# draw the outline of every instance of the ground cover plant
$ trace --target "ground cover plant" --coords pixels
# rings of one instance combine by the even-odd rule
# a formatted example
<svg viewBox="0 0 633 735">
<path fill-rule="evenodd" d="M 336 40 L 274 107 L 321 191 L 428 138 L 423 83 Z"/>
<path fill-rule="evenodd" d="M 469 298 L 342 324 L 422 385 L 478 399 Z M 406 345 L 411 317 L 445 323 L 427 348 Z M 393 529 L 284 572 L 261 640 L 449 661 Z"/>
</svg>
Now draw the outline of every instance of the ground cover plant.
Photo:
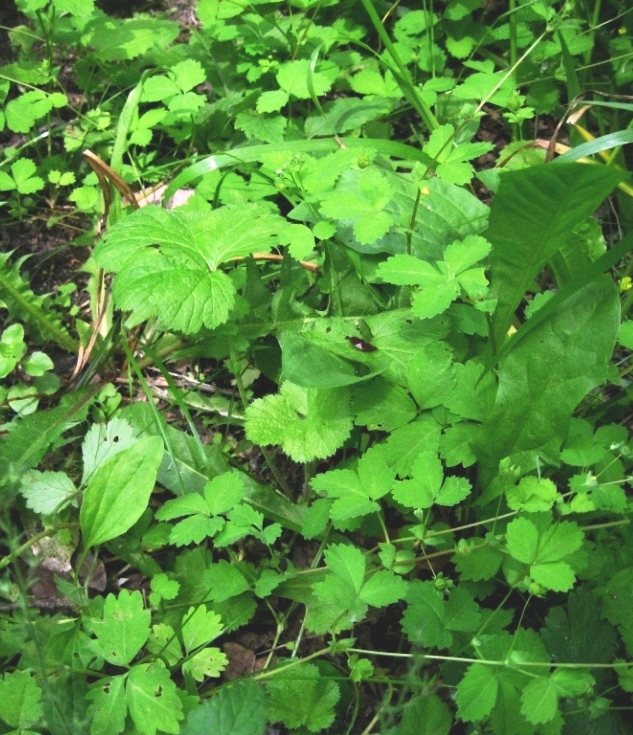
<svg viewBox="0 0 633 735">
<path fill-rule="evenodd" d="M 0 260 L 0 512 L 2 555 L 0 559 L 0 732 L 99 735 L 325 733 L 404 735 L 463 733 L 533 734 L 630 732 L 633 683 L 633 537 L 630 529 L 632 225 L 630 166 L 633 10 L 624 3 L 512 2 L 507 7 L 470 0 L 408 6 L 362 0 L 207 0 L 129 5 L 88 0 L 17 0 L 0 53 L 0 204 L 3 244 Z"/>
</svg>

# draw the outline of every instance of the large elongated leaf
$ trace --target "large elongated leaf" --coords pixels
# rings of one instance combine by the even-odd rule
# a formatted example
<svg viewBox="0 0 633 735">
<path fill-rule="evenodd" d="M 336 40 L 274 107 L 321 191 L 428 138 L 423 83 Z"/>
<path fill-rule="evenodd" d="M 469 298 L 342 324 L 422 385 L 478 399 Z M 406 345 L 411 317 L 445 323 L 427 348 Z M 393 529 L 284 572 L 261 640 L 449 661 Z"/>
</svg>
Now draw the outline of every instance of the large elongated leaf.
<svg viewBox="0 0 633 735">
<path fill-rule="evenodd" d="M 496 344 L 500 345 L 510 325 L 513 313 L 531 284 L 544 266 L 565 241 L 573 227 L 590 215 L 622 178 L 622 174 L 607 168 L 572 163 L 553 166 L 541 166 L 504 174 L 491 210 L 490 225 L 484 236 L 494 245 L 491 256 L 491 289 L 498 302 L 493 318 L 493 332 Z"/>
<path fill-rule="evenodd" d="M 116 455 L 106 462 L 96 471 L 85 492 L 80 515 L 80 522 L 85 546 L 90 547 L 112 539 L 124 533 L 139 519 L 146 507 L 155 483 L 157 474 L 163 455 L 163 441 L 157 437 L 145 437 L 130 448 Z"/>
<path fill-rule="evenodd" d="M 499 460 L 513 452 L 541 448 L 550 442 L 559 446 L 566 436 L 568 423 L 573 411 L 588 392 L 605 380 L 619 325 L 620 305 L 617 290 L 611 279 L 605 276 L 587 285 L 566 301 L 559 311 L 531 331 L 501 363 L 499 374 L 499 385 L 494 408 L 483 428 L 480 454 L 484 478 L 487 470 L 494 472 Z"/>
</svg>

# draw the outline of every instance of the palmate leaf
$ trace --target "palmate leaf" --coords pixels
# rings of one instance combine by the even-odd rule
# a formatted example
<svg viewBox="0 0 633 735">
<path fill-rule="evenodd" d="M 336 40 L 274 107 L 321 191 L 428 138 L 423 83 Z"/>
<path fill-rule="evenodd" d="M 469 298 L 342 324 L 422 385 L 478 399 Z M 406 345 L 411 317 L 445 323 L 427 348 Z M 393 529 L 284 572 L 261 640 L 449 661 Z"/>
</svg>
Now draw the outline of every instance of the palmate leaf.
<svg viewBox="0 0 633 735">
<path fill-rule="evenodd" d="M 310 389 L 302 388 L 287 381 L 282 386 L 279 394 L 255 400 L 246 410 L 246 435 L 252 441 L 262 445 L 280 444 L 286 453 L 297 462 L 305 462 L 317 458 L 322 459 L 332 455 L 344 442 L 352 430 L 352 418 L 347 407 L 348 393 L 344 389 Z"/>
<path fill-rule="evenodd" d="M 175 213 L 156 207 L 146 207 L 135 212 L 112 228 L 95 250 L 95 259 L 102 268 L 117 274 L 113 288 L 113 298 L 118 307 L 132 312 L 131 325 L 157 317 L 165 328 L 189 334 L 197 332 L 203 327 L 213 329 L 226 321 L 235 301 L 235 288 L 228 276 L 217 270 L 220 264 L 259 251 L 265 251 L 278 242 L 275 236 L 284 226 L 283 220 L 262 206 L 249 203 L 238 208 L 224 207 L 205 213 Z"/>
</svg>

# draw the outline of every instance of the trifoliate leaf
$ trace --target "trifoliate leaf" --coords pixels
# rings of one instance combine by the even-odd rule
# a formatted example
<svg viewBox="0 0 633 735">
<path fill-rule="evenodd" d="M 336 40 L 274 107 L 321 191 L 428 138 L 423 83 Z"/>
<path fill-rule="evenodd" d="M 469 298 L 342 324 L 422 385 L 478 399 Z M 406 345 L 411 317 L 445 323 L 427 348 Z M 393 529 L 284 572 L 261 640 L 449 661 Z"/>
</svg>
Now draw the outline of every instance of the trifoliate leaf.
<svg viewBox="0 0 633 735">
<path fill-rule="evenodd" d="M 26 505 L 36 513 L 44 515 L 50 514 L 65 507 L 72 498 L 76 497 L 77 491 L 71 479 L 64 472 L 42 472 L 31 470 L 23 477 L 20 491 L 26 500 Z"/>
<path fill-rule="evenodd" d="M 182 703 L 176 685 L 172 680 L 169 672 L 159 660 L 149 664 L 142 664 L 135 666 L 130 670 L 126 687 L 126 699 L 131 717 L 137 729 L 144 735 L 156 735 L 157 730 L 175 735 L 180 732 L 180 722 L 183 718 L 182 709 Z"/>
<path fill-rule="evenodd" d="M 547 722 L 553 719 L 556 714 L 558 707 L 558 699 L 556 686 L 550 676 L 540 676 L 531 680 L 524 689 L 521 695 L 521 712 L 530 723 L 537 725 Z"/>
<path fill-rule="evenodd" d="M 128 665 L 146 642 L 149 636 L 151 615 L 150 611 L 144 608 L 142 595 L 139 591 L 129 592 L 123 589 L 116 598 L 112 593 L 108 595 L 105 601 L 102 620 L 92 620 L 92 629 L 96 637 L 96 648 L 100 656 L 110 663 L 120 666 Z"/>
<path fill-rule="evenodd" d="M 171 600 L 176 598 L 180 589 L 180 585 L 177 581 L 172 579 L 166 573 L 160 573 L 153 577 L 151 581 L 151 586 L 152 592 L 159 595 L 162 600 Z"/>
<path fill-rule="evenodd" d="M 279 394 L 254 400 L 246 411 L 246 433 L 249 440 L 263 445 L 280 444 L 286 453 L 297 462 L 305 462 L 330 456 L 342 445 L 351 432 L 352 421 L 347 408 L 348 394 L 344 389 L 307 389 L 285 382 Z"/>
<path fill-rule="evenodd" d="M 356 472 L 348 469 L 334 470 L 316 476 L 312 481 L 312 487 L 316 490 L 335 500 L 331 507 L 331 517 L 335 520 L 344 520 L 350 518 L 362 516 L 380 510 L 380 506 L 375 501 L 388 493 L 392 486 L 395 476 L 394 470 L 388 466 L 385 460 L 385 453 L 383 449 L 374 448 L 367 451 L 359 460 Z"/>
<path fill-rule="evenodd" d="M 464 676 L 458 685 L 455 697 L 458 707 L 458 712 L 461 719 L 470 722 L 479 721 L 489 715 L 495 705 L 499 688 L 499 681 L 496 667 L 476 663 L 469 666 Z"/>
<path fill-rule="evenodd" d="M 418 508 L 428 508 L 435 504 L 446 506 L 452 506 L 462 501 L 471 491 L 471 486 L 465 478 L 450 477 L 444 478 L 442 464 L 435 452 L 427 452 L 419 455 L 413 467 L 411 480 L 407 480 L 396 483 L 392 494 L 395 500 L 407 507 Z"/>
<path fill-rule="evenodd" d="M 268 694 L 269 718 L 272 722 L 282 722 L 287 727 L 293 729 L 304 726 L 309 732 L 317 732 L 331 725 L 335 716 L 334 708 L 341 696 L 337 683 L 322 676 L 316 665 L 305 663 L 288 670 L 287 674 L 281 673 L 266 680 L 265 686 Z"/>
</svg>

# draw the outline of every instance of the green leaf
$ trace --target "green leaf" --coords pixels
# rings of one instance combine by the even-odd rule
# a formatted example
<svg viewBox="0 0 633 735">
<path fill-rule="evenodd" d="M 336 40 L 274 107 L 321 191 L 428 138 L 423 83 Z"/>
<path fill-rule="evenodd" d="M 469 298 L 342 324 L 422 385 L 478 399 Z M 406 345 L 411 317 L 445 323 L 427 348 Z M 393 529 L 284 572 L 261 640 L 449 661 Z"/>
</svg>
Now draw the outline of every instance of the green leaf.
<svg viewBox="0 0 633 735">
<path fill-rule="evenodd" d="M 227 733 L 231 735 L 265 735 L 268 718 L 266 700 L 263 687 L 251 679 L 233 681 L 230 686 L 223 686 L 218 693 L 190 712 L 181 730 L 181 735 L 203 735 Z"/>
<path fill-rule="evenodd" d="M 218 602 L 224 601 L 241 594 L 241 593 L 251 589 L 250 583 L 236 566 L 229 564 L 226 560 L 221 560 L 220 562 L 212 564 L 205 571 L 203 576 L 205 585 L 209 588 L 208 599 Z"/>
<path fill-rule="evenodd" d="M 550 480 L 546 478 L 540 478 L 531 476 L 521 478 L 517 486 L 513 486 L 507 491 L 506 496 L 509 507 L 513 510 L 517 510 L 521 509 L 531 513 L 550 510 L 556 501 L 558 494 L 555 484 Z"/>
<path fill-rule="evenodd" d="M 352 420 L 347 408 L 347 393 L 340 389 L 305 389 L 286 381 L 278 394 L 253 401 L 246 411 L 246 433 L 249 440 L 262 445 L 280 444 L 286 453 L 297 462 L 306 462 L 316 458 L 326 458 L 335 452 L 349 436 L 352 426 Z"/>
<path fill-rule="evenodd" d="M 331 508 L 331 517 L 336 520 L 341 520 L 366 515 L 380 510 L 380 505 L 375 501 L 388 493 L 392 486 L 395 478 L 395 471 L 386 464 L 384 449 L 376 447 L 367 451 L 358 462 L 357 470 L 332 470 L 314 477 L 311 483 L 315 490 L 336 499 Z"/>
<path fill-rule="evenodd" d="M 24 93 L 8 102 L 5 109 L 6 117 L 6 123 L 9 129 L 17 133 L 29 133 L 36 122 L 48 114 L 52 109 L 65 106 L 67 102 L 66 95 L 59 93 L 47 94 L 40 90 L 33 90 Z"/>
<path fill-rule="evenodd" d="M 328 61 L 329 67 L 326 72 L 312 71 L 309 59 L 301 59 L 287 62 L 281 65 L 276 77 L 281 89 L 300 99 L 308 99 L 312 96 L 309 87 L 309 75 L 316 95 L 321 96 L 327 93 L 333 84 L 332 71 L 337 72 L 336 67 Z"/>
<path fill-rule="evenodd" d="M 311 732 L 317 732 L 331 725 L 335 716 L 334 708 L 341 696 L 337 683 L 322 676 L 318 668 L 313 664 L 305 663 L 288 669 L 287 673 L 282 670 L 279 674 L 268 679 L 265 684 L 268 697 L 269 719 L 273 722 L 282 722 L 287 727 L 292 729 L 302 727 Z"/>
<path fill-rule="evenodd" d="M 106 424 L 93 424 L 87 432 L 82 445 L 83 471 L 82 484 L 86 484 L 90 479 L 95 471 L 106 461 L 120 452 L 129 448 L 137 441 L 135 433 L 129 423 L 122 419 L 115 417 Z"/>
<path fill-rule="evenodd" d="M 220 616 L 215 612 L 207 610 L 202 604 L 197 607 L 190 607 L 187 613 L 183 616 L 182 631 L 182 638 L 186 653 L 189 654 L 197 648 L 209 643 L 219 636 L 222 632 L 223 628 Z"/>
<path fill-rule="evenodd" d="M 239 213 L 229 207 L 222 207 L 207 213 L 177 213 L 154 207 L 146 207 L 138 210 L 111 229 L 95 250 L 95 259 L 104 269 L 118 273 L 113 289 L 114 302 L 122 309 L 133 311 L 133 323 L 137 324 L 152 317 L 158 317 L 166 328 L 187 333 L 198 332 L 202 326 L 213 329 L 226 321 L 235 299 L 235 288 L 228 276 L 217 270 L 221 263 L 259 251 L 265 251 L 278 242 L 274 236 L 281 228 L 283 220 L 260 205 L 250 204 L 240 206 Z M 164 298 L 165 293 L 171 294 L 169 299 Z"/>
<path fill-rule="evenodd" d="M 493 332 L 497 345 L 501 344 L 510 325 L 513 314 L 527 290 L 545 265 L 563 244 L 574 226 L 585 220 L 620 181 L 621 174 L 608 167 L 577 164 L 558 164 L 554 166 L 538 166 L 504 174 L 491 209 L 490 222 L 486 237 L 493 245 L 491 260 L 491 292 L 498 300 L 493 319 Z"/>
<path fill-rule="evenodd" d="M 469 666 L 464 676 L 458 685 L 455 697 L 458 707 L 458 714 L 462 720 L 470 722 L 479 721 L 491 713 L 496 701 L 499 688 L 499 679 L 495 667 L 477 663 Z"/>
<path fill-rule="evenodd" d="M 389 570 L 379 570 L 370 576 L 363 585 L 360 591 L 359 598 L 368 605 L 375 607 L 385 607 L 402 599 L 406 596 L 408 584 L 403 578 L 398 576 Z"/>
<path fill-rule="evenodd" d="M 441 462 L 436 453 L 429 452 L 420 454 L 412 469 L 412 479 L 397 482 L 392 493 L 394 499 L 405 506 L 413 508 L 430 508 L 435 504 L 445 506 L 454 506 L 469 495 L 472 489 L 469 482 L 465 478 L 451 477 L 445 478 Z"/>
<path fill-rule="evenodd" d="M 420 644 L 427 648 L 450 648 L 453 642 L 453 631 L 475 631 L 480 623 L 481 615 L 478 607 L 466 589 L 458 587 L 451 592 L 448 600 L 444 600 L 442 593 L 436 590 L 432 582 L 422 582 L 415 580 L 409 586 L 407 594 L 407 608 L 402 620 L 402 627 L 411 642 Z"/>
<path fill-rule="evenodd" d="M 595 678 L 588 672 L 579 670 L 558 668 L 551 675 L 551 680 L 555 687 L 558 697 L 580 697 L 590 693 L 595 684 Z"/>
<path fill-rule="evenodd" d="M 558 703 L 557 690 L 551 676 L 540 676 L 531 680 L 524 689 L 521 695 L 521 712 L 530 723 L 537 725 L 550 721 L 555 717 L 558 707 Z"/>
<path fill-rule="evenodd" d="M 142 595 L 139 591 L 129 592 L 123 589 L 116 598 L 113 594 L 108 595 L 105 601 L 102 620 L 92 620 L 92 627 L 96 637 L 96 651 L 108 662 L 118 666 L 126 666 L 132 661 L 149 637 L 151 615 L 150 611 L 144 608 Z"/>
<path fill-rule="evenodd" d="M 48 515 L 64 507 L 77 495 L 77 491 L 71 479 L 64 472 L 39 472 L 32 469 L 24 476 L 20 490 L 28 507 L 38 514 Z"/>
<path fill-rule="evenodd" d="M 117 676 L 102 681 L 88 692 L 86 697 L 91 703 L 89 710 L 93 716 L 89 735 L 117 735 L 124 730 L 127 711 L 127 705 L 125 695 L 125 684 L 127 676 Z"/>
<path fill-rule="evenodd" d="M 85 547 L 91 547 L 97 545 L 123 534 L 140 518 L 147 505 L 156 480 L 157 472 L 163 456 L 163 441 L 157 437 L 145 437 L 128 449 L 117 454 L 106 462 L 95 472 L 85 492 L 80 514 L 80 521 Z"/>
<path fill-rule="evenodd" d="M 548 319 L 531 331 L 500 364 L 498 390 L 494 408 L 483 428 L 480 444 L 480 462 L 486 476 L 496 472 L 499 461 L 513 452 L 543 448 L 550 443 L 557 448 L 565 438 L 571 414 L 587 393 L 606 379 L 608 364 L 612 354 L 618 329 L 620 305 L 617 290 L 611 279 L 606 276 L 582 288 Z"/>
<path fill-rule="evenodd" d="M 282 371 L 284 379 L 305 388 L 334 388 L 354 384 L 372 377 L 375 373 L 362 376 L 357 375 L 356 370 L 351 361 L 346 360 L 330 351 L 325 347 L 297 333 L 287 332 L 281 337 L 282 353 Z"/>
<path fill-rule="evenodd" d="M 394 735 L 449 735 L 453 722 L 451 713 L 446 703 L 438 696 L 434 694 L 421 693 L 414 696 L 404 706 L 401 721 Z"/>
<path fill-rule="evenodd" d="M 22 194 L 31 194 L 44 188 L 45 184 L 42 178 L 35 176 L 36 168 L 35 164 L 29 159 L 21 158 L 11 165 L 11 171 L 16 184 L 17 191 Z"/>
<path fill-rule="evenodd" d="M 226 472 L 214 478 L 205 484 L 204 491 L 204 495 L 208 505 L 209 511 L 212 515 L 216 515 L 227 512 L 236 506 L 243 498 L 245 494 L 244 479 L 242 474 L 237 472 Z"/>
<path fill-rule="evenodd" d="M 135 726 L 142 735 L 156 735 L 157 730 L 176 735 L 181 731 L 179 721 L 183 719 L 182 702 L 177 692 L 177 687 L 171 679 L 169 672 L 160 661 L 149 664 L 141 664 L 133 667 L 129 672 L 126 690 L 126 699 L 130 714 Z"/>
<path fill-rule="evenodd" d="M 208 677 L 218 678 L 230 662 L 228 658 L 218 647 L 211 647 L 199 651 L 183 663 L 182 669 L 184 674 L 189 675 L 197 682 L 202 682 Z"/>
<path fill-rule="evenodd" d="M 11 673 L 5 673 L 0 681 L 0 718 L 11 727 L 21 730 L 29 728 L 38 723 L 42 715 L 42 706 L 41 702 L 42 692 L 35 679 L 30 672 L 23 670 L 18 670 Z"/>
<path fill-rule="evenodd" d="M 528 518 L 520 517 L 513 520 L 508 526 L 506 534 L 506 539 L 508 551 L 514 559 L 523 563 L 530 564 L 535 560 L 538 552 L 538 531 L 535 525 Z"/>
</svg>

